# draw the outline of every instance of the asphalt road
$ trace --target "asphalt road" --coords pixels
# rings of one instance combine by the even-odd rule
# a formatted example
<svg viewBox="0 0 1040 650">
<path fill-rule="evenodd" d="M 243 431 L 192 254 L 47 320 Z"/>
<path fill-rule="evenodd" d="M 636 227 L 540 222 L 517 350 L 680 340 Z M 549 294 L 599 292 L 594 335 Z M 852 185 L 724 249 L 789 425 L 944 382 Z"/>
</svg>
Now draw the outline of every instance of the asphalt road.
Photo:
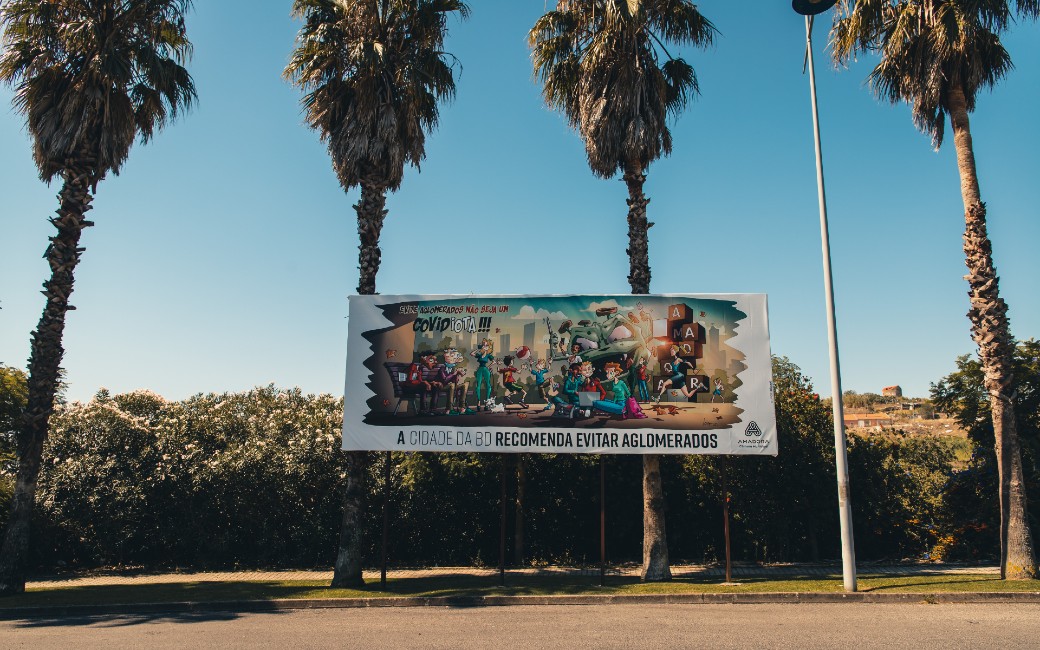
<svg viewBox="0 0 1040 650">
<path fill-rule="evenodd" d="M 522 648 L 526 650 L 572 648 L 692 648 L 1040 648 L 1040 604 L 982 604 L 960 605 L 914 604 L 798 604 L 794 605 L 648 605 L 526 606 L 467 608 L 392 608 L 303 610 L 245 614 L 225 613 L 113 616 L 0 621 L 0 648 L 182 648 L 186 647 L 259 648 Z"/>
</svg>

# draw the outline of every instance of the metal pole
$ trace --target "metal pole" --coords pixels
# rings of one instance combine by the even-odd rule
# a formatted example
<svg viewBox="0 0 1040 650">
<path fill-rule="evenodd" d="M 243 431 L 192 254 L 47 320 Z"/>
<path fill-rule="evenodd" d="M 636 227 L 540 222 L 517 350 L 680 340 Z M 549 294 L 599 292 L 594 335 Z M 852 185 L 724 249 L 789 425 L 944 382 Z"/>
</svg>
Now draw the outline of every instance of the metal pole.
<svg viewBox="0 0 1040 650">
<path fill-rule="evenodd" d="M 601 453 L 600 458 L 600 556 L 600 585 L 605 587 L 605 573 L 606 569 L 605 548 L 605 526 L 606 520 L 605 497 L 605 466 L 604 457 Z"/>
<path fill-rule="evenodd" d="M 842 549 L 843 575 L 844 589 L 849 592 L 857 592 L 857 583 L 850 497 L 849 493 L 846 442 L 843 421 L 843 411 L 832 278 L 830 247 L 822 157 L 822 152 L 812 45 L 812 16 L 806 16 L 807 55 L 811 94 L 814 131 L 823 261 L 829 347 L 837 482 Z"/>
<path fill-rule="evenodd" d="M 500 533 L 500 554 L 499 569 L 500 585 L 505 587 L 505 563 L 506 541 L 506 454 L 500 454 L 500 506 L 501 510 Z"/>
<path fill-rule="evenodd" d="M 389 530 L 389 501 L 391 478 L 391 452 L 387 450 L 385 456 L 384 479 L 383 502 L 383 513 L 381 575 L 380 579 L 381 589 L 385 590 L 386 586 L 387 564 L 387 553 Z"/>
<path fill-rule="evenodd" d="M 721 465 L 723 501 L 724 527 L 725 559 L 726 564 L 725 569 L 725 583 L 731 583 L 731 556 L 730 523 L 729 508 L 730 500 L 728 491 L 727 476 L 727 467 L 728 463 L 725 456 L 721 456 Z"/>
</svg>

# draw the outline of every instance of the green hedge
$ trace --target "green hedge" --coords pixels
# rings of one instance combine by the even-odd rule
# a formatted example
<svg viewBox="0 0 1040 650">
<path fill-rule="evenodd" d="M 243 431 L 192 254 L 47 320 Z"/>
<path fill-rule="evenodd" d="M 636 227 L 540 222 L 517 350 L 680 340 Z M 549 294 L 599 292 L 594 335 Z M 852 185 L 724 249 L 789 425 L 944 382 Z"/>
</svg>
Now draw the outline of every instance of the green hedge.
<svg viewBox="0 0 1040 650">
<path fill-rule="evenodd" d="M 36 565 L 185 567 L 328 566 L 335 560 L 345 465 L 340 447 L 342 399 L 267 386 L 243 393 L 198 396 L 174 403 L 146 390 L 114 396 L 102 391 L 90 402 L 62 406 L 54 417 L 39 485 L 33 549 Z M 513 561 L 521 526 L 524 562 L 597 563 L 599 554 L 599 458 L 580 455 L 523 455 L 525 485 L 519 492 L 516 455 L 394 453 L 389 558 L 395 566 L 498 564 L 501 472 L 507 472 L 508 558 Z M 672 456 L 663 457 L 669 549 L 674 560 L 710 561 L 723 557 L 721 487 L 724 475 L 731 495 L 733 558 L 740 560 L 790 561 L 838 558 L 839 548 L 831 414 L 793 363 L 778 357 L 774 373 L 780 454 L 777 458 Z M 857 550 L 859 559 L 924 557 L 956 527 L 943 498 L 952 476 L 949 450 L 939 441 L 891 435 L 850 442 L 849 457 Z M 610 560 L 640 560 L 642 538 L 641 457 L 606 456 L 608 547 Z M 370 454 L 366 525 L 367 563 L 376 564 L 382 527 L 383 454 Z M 519 499 L 524 515 L 517 520 L 513 508 Z"/>
</svg>

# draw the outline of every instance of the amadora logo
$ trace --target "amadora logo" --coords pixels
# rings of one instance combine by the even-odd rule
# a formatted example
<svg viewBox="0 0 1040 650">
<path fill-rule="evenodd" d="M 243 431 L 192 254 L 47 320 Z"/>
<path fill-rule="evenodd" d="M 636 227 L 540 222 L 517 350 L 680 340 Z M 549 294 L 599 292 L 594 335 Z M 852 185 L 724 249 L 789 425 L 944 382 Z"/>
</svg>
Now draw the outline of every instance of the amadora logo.
<svg viewBox="0 0 1040 650">
<path fill-rule="evenodd" d="M 759 426 L 755 423 L 757 422 L 751 421 L 744 431 L 744 435 L 750 437 L 752 436 L 757 437 L 761 437 L 763 433 Z"/>
</svg>

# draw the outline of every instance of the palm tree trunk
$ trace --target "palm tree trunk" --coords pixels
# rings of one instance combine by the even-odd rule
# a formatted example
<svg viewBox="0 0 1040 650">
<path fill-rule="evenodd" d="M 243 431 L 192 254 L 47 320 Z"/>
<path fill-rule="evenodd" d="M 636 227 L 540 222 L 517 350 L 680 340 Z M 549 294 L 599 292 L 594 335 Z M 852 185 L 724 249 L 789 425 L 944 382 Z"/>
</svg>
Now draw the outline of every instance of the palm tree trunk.
<svg viewBox="0 0 1040 650">
<path fill-rule="evenodd" d="M 954 133 L 965 213 L 966 227 L 964 241 L 971 308 L 968 313 L 984 374 L 985 387 L 989 395 L 995 442 L 999 482 L 1001 557 L 1001 577 L 1007 579 L 1029 579 L 1037 576 L 1037 566 L 1032 538 L 1028 524 L 1022 462 L 1012 397 L 1014 391 L 1012 369 L 1014 345 L 1009 329 L 1006 303 L 999 297 L 998 280 L 992 258 L 992 250 L 986 227 L 986 206 L 981 201 L 965 97 L 961 87 L 952 87 L 948 95 L 948 105 Z"/>
<path fill-rule="evenodd" d="M 629 244 L 627 252 L 630 262 L 630 273 L 628 277 L 633 295 L 649 293 L 651 274 L 649 263 L 648 240 L 648 229 L 654 225 L 647 220 L 646 206 L 649 202 L 642 191 L 646 177 L 637 165 L 628 165 L 623 177 L 629 192 L 628 206 Z"/>
<path fill-rule="evenodd" d="M 362 575 L 362 520 L 366 494 L 369 454 L 365 451 L 348 451 L 346 455 L 346 480 L 343 499 L 343 511 L 341 523 L 339 546 L 331 586 L 335 588 L 364 588 L 365 584 Z"/>
<path fill-rule="evenodd" d="M 354 207 L 357 214 L 359 241 L 359 282 L 358 291 L 360 295 L 371 295 L 376 293 L 375 283 L 381 260 L 381 252 L 379 245 L 381 231 L 387 211 L 385 207 L 386 197 L 386 189 L 384 185 L 371 179 L 366 178 L 361 181 L 361 199 Z"/>
<path fill-rule="evenodd" d="M 68 164 L 62 173 L 63 187 L 59 195 L 60 205 L 57 216 L 49 219 L 59 233 L 52 237 L 45 254 L 52 271 L 50 279 L 44 283 L 46 302 L 37 330 L 33 333 L 27 385 L 28 401 L 17 443 L 18 463 L 14 493 L 0 557 L 0 596 L 24 592 L 34 499 L 42 459 L 43 447 L 48 435 L 49 423 L 60 378 L 60 365 L 63 355 L 62 341 L 66 312 L 75 308 L 67 302 L 73 290 L 74 271 L 83 249 L 77 248 L 83 228 L 94 225 L 83 217 L 92 207 L 90 166 L 81 162 Z"/>
<path fill-rule="evenodd" d="M 363 544 L 362 525 L 369 461 L 369 454 L 364 451 L 351 451 L 346 453 L 346 481 L 344 492 L 339 546 L 331 586 L 338 588 L 364 588 L 362 572 L 362 548 Z M 354 207 L 357 214 L 359 241 L 359 284 L 357 288 L 360 295 L 371 295 L 376 293 L 376 279 L 381 259 L 379 244 L 381 231 L 387 211 L 385 207 L 385 186 L 376 179 L 364 178 L 361 182 L 361 199 Z"/>
<path fill-rule="evenodd" d="M 660 455 L 643 455 L 643 476 L 644 530 L 642 579 L 646 581 L 663 581 L 671 578 L 666 537 L 663 490 L 660 472 Z M 627 251 L 630 262 L 629 282 L 633 294 L 649 294 L 651 275 L 649 262 L 648 231 L 653 224 L 648 221 L 646 207 L 649 202 L 642 190 L 646 177 L 639 165 L 630 164 L 625 167 L 624 179 L 629 193 L 628 205 L 629 243 Z"/>
<path fill-rule="evenodd" d="M 643 455 L 643 523 L 644 527 L 643 558 L 641 577 L 643 581 L 666 581 L 671 579 L 665 526 L 664 501 L 660 465 L 660 454 Z"/>
</svg>

